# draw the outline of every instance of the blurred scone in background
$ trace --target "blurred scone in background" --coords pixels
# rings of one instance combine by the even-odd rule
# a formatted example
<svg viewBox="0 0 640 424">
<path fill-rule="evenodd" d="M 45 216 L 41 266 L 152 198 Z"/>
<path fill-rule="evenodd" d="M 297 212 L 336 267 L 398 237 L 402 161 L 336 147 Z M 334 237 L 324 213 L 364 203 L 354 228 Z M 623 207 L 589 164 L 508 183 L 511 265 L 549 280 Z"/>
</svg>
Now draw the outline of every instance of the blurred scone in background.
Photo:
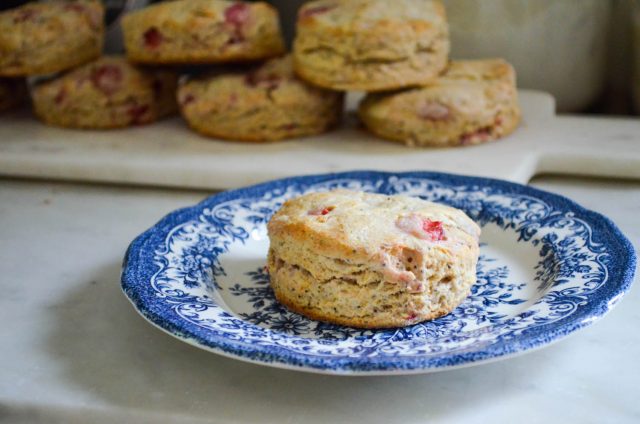
<svg viewBox="0 0 640 424">
<path fill-rule="evenodd" d="M 444 0 L 449 21 L 451 41 L 451 58 L 456 59 L 502 57 L 515 66 L 519 87 L 542 90 L 551 93 L 556 99 L 559 112 L 586 112 L 612 114 L 640 114 L 640 13 L 640 0 L 490 0 L 486 1 L 468 0 Z M 122 53 L 122 36 L 119 23 L 125 13 L 162 0 L 102 0 L 105 6 L 106 36 L 106 53 Z M 297 11 L 306 0 L 270 0 L 279 10 L 285 37 L 289 43 L 293 40 Z M 27 0 L 5 0 L 0 3 L 0 11 L 26 4 Z"/>
<path fill-rule="evenodd" d="M 633 86 L 640 86 L 640 69 L 633 74 L 633 57 L 640 67 L 640 37 L 636 36 L 634 45 L 633 28 L 640 25 L 640 17 L 632 21 L 633 16 L 640 16 L 640 1 L 636 0 L 443 0 L 449 21 L 452 59 L 468 59 L 494 57 L 502 57 L 515 66 L 519 87 L 550 92 L 556 99 L 559 112 L 589 112 L 615 114 L 640 113 L 640 89 L 638 89 L 633 108 L 631 94 Z M 270 0 L 279 10 L 288 42 L 293 38 L 296 11 L 306 0 Z"/>
</svg>

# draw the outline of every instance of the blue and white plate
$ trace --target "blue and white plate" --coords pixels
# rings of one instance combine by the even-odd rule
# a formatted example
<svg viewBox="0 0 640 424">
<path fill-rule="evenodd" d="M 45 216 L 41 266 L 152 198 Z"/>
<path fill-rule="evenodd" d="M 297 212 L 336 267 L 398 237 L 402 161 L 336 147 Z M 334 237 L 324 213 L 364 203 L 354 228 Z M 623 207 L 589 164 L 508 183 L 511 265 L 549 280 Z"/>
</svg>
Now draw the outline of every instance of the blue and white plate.
<svg viewBox="0 0 640 424">
<path fill-rule="evenodd" d="M 354 172 L 284 179 L 215 195 L 192 207 L 173 212 L 133 241 L 126 254 L 122 278 L 122 288 L 137 310 L 152 323 L 181 340 L 216 353 L 261 364 L 298 370 L 340 374 L 387 374 L 418 373 L 476 364 L 521 353 L 555 341 L 601 318 L 620 300 L 632 282 L 636 259 L 632 245 L 609 219 L 586 209 L 565 198 L 525 186 L 497 180 L 424 172 L 404 173 Z M 343 188 L 388 194 L 410 195 L 460 208 L 482 226 L 481 255 L 471 295 L 452 313 L 436 320 L 401 329 L 381 330 L 360 330 L 313 321 L 288 311 L 275 300 L 264 269 L 268 244 L 266 222 L 285 200 L 312 191 L 322 191 Z"/>
</svg>

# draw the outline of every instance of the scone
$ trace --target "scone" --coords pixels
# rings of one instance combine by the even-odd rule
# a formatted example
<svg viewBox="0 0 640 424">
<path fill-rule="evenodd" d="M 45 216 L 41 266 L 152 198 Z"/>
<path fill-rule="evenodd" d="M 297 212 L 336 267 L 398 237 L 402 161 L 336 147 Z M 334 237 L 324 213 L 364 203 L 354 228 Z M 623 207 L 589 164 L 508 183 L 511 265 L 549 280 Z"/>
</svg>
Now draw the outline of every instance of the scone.
<svg viewBox="0 0 640 424">
<path fill-rule="evenodd" d="M 307 3 L 299 10 L 296 37 L 294 41 L 294 69 L 301 77 L 314 84 L 324 87 L 339 90 L 379 91 L 424 84 L 434 79 L 446 67 L 449 50 L 448 26 L 444 7 L 439 0 L 397 0 L 392 2 L 383 0 L 320 0 Z"/>
<path fill-rule="evenodd" d="M 126 53 L 128 58 L 133 61 L 152 64 L 193 63 L 210 63 L 270 58 L 284 53 L 285 49 L 280 29 L 277 11 L 265 2 L 244 2 L 220 0 L 179 0 L 160 3 L 131 13 L 124 17 L 122 23 Z"/>
<path fill-rule="evenodd" d="M 54 73 L 75 67 L 98 57 L 101 53 L 104 40 L 104 7 L 99 0 L 85 0 L 67 1 L 57 0 L 48 2 L 34 2 L 0 13 L 0 76 L 28 76 Z"/>
<path fill-rule="evenodd" d="M 27 93 L 25 81 L 24 79 L 16 78 L 0 78 L 0 112 L 6 111 L 14 108 L 22 104 L 27 98 Z"/>
<path fill-rule="evenodd" d="M 411 197 L 361 193 L 342 190 L 308 194 L 286 202 L 267 224 L 270 241 L 268 264 L 271 285 L 278 300 L 292 310 L 313 319 L 360 328 L 381 328 L 406 326 L 447 314 L 465 299 L 476 279 L 476 266 L 479 254 L 479 227 L 460 210 Z"/>
<path fill-rule="evenodd" d="M 151 122 L 177 111 L 175 96 L 177 84 L 177 74 L 172 71 L 133 66 L 121 57 L 103 57 L 57 78 L 36 85 L 32 90 L 32 99 L 36 115 L 47 124 L 65 127 L 102 129 L 123 127 Z"/>
<path fill-rule="evenodd" d="M 404 143 L 410 146 L 450 146 L 476 144 L 503 137 L 515 130 L 519 123 L 521 115 L 518 103 L 514 68 L 503 60 L 489 60 L 463 61 L 452 62 L 444 75 L 434 82 L 426 86 L 397 92 L 369 94 L 360 104 L 359 116 L 370 131 L 384 138 Z"/>
<path fill-rule="evenodd" d="M 338 122 L 343 108 L 343 94 L 310 86 L 293 75 L 290 56 L 273 59 L 250 72 L 225 74 L 193 79 L 181 85 L 178 92 L 178 97 L 181 113 L 191 128 L 202 134 L 218 138 L 241 141 L 270 141 L 316 134 L 326 131 Z"/>
</svg>

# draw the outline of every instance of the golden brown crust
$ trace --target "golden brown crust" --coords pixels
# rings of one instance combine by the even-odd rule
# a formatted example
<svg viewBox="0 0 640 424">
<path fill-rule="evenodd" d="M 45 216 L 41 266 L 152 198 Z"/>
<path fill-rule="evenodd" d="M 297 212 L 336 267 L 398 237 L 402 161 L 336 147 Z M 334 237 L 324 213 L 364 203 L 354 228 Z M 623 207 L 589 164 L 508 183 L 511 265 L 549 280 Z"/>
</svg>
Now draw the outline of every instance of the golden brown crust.
<svg viewBox="0 0 640 424">
<path fill-rule="evenodd" d="M 120 57 L 106 56 L 60 76 L 37 84 L 32 90 L 35 115 L 49 125 L 71 128 L 108 129 L 149 123 L 175 112 L 177 108 L 175 97 L 177 82 L 177 74 L 173 71 L 140 67 L 131 64 Z"/>
<path fill-rule="evenodd" d="M 329 323 L 357 328 L 368 329 L 379 329 L 403 327 L 416 324 L 418 322 L 433 320 L 448 314 L 450 311 L 444 308 L 438 310 L 428 314 L 421 316 L 419 320 L 413 319 L 406 319 L 400 316 L 390 320 L 374 316 L 366 319 L 362 318 L 346 317 L 319 312 L 312 308 L 305 308 L 300 306 L 279 292 L 274 292 L 276 299 L 290 310 L 306 317 L 310 319 Z"/>
<path fill-rule="evenodd" d="M 104 25 L 103 21 L 104 9 L 100 1 L 92 0 L 78 0 L 76 1 L 56 1 L 40 3 L 33 2 L 17 8 L 0 13 L 0 75 L 9 77 L 38 75 L 54 73 L 75 67 L 94 59 L 100 55 L 104 40 Z"/>
<path fill-rule="evenodd" d="M 296 78 L 292 71 L 290 57 L 287 56 L 271 60 L 248 72 L 242 73 L 229 73 L 192 79 L 182 84 L 178 91 L 181 113 L 191 128 L 204 135 L 234 141 L 268 142 L 319 134 L 331 128 L 339 121 L 342 110 L 343 98 L 342 94 L 310 86 Z"/>
<path fill-rule="evenodd" d="M 309 230 L 308 224 L 302 221 L 286 222 L 279 222 L 276 220 L 271 220 L 268 225 L 269 234 L 286 234 L 288 238 L 308 245 L 310 250 L 314 251 L 321 255 L 341 257 L 346 260 L 361 261 L 367 260 L 371 254 L 369 250 L 361 246 L 354 247 L 339 237 L 332 237 L 328 238 L 314 233 Z"/>
<path fill-rule="evenodd" d="M 362 121 L 371 132 L 383 138 L 412 146 L 456 146 L 478 144 L 506 136 L 516 129 L 522 117 L 518 103 L 514 68 L 505 61 L 498 59 L 489 60 L 461 61 L 452 62 L 445 73 L 435 81 L 424 86 L 390 93 L 370 94 L 361 102 L 358 113 Z"/>
<path fill-rule="evenodd" d="M 318 86 L 339 90 L 381 91 L 424 84 L 433 80 L 446 65 L 449 48 L 448 28 L 444 8 L 439 1 L 423 0 L 400 0 L 391 4 L 382 0 L 344 0 L 340 1 L 318 0 L 304 5 L 300 12 L 294 44 L 295 71 L 302 78 Z"/>
<path fill-rule="evenodd" d="M 383 328 L 409 325 L 440 316 L 451 311 L 467 296 L 475 278 L 475 267 L 478 257 L 478 242 L 479 228 L 463 213 L 452 208 L 402 196 L 387 196 L 337 190 L 330 192 L 309 194 L 285 202 L 268 223 L 269 244 L 268 265 L 271 286 L 280 301 L 293 310 L 311 318 L 339 324 L 365 328 Z"/>
<path fill-rule="evenodd" d="M 428 84 L 436 80 L 440 72 L 439 67 L 434 67 L 433 70 L 425 70 L 412 73 L 397 73 L 396 78 L 380 79 L 369 78 L 367 77 L 374 74 L 377 70 L 366 70 L 363 74 L 362 80 L 340 81 L 327 80 L 325 72 L 316 72 L 312 71 L 303 64 L 297 64 L 295 68 L 297 75 L 302 79 L 316 86 L 332 90 L 349 91 L 384 92 Z"/>
<path fill-rule="evenodd" d="M 126 15 L 123 20 L 123 29 L 127 58 L 138 63 L 164 64 L 222 63 L 232 61 L 252 61 L 274 57 L 285 52 L 284 42 L 280 31 L 277 10 L 266 3 L 217 0 L 191 0 L 160 3 Z"/>
<path fill-rule="evenodd" d="M 222 131 L 217 131 L 209 127 L 203 126 L 194 126 L 187 122 L 187 125 L 194 131 L 206 137 L 217 139 L 229 142 L 253 143 L 258 144 L 269 143 L 273 143 L 291 138 L 285 135 L 271 136 L 256 132 L 257 133 L 234 133 L 232 136 L 230 133 Z M 295 136 L 299 138 L 303 136 Z"/>
</svg>

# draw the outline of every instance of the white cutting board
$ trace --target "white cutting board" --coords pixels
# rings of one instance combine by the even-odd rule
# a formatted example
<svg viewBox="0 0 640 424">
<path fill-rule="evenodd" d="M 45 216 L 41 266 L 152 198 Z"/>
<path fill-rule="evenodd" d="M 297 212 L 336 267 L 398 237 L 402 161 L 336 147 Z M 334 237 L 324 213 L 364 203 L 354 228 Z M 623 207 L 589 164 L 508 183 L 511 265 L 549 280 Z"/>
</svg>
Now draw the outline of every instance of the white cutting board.
<svg viewBox="0 0 640 424">
<path fill-rule="evenodd" d="M 477 146 L 453 148 L 413 149 L 378 139 L 359 128 L 351 111 L 342 128 L 320 136 L 268 144 L 226 142 L 204 138 L 188 130 L 185 124 L 177 117 L 144 127 L 105 131 L 83 131 L 48 127 L 38 122 L 26 111 L 3 115 L 0 119 L 0 175 L 22 177 L 212 189 L 226 189 L 287 176 L 364 169 L 395 171 L 419 170 L 440 171 L 499 178 L 525 183 L 536 173 L 554 173 L 631 178 L 640 179 L 640 120 L 568 116 L 556 117 L 553 97 L 545 93 L 522 90 L 519 95 L 524 117 L 521 127 L 512 135 L 502 140 Z M 358 98 L 350 96 L 349 109 L 353 110 Z"/>
</svg>

